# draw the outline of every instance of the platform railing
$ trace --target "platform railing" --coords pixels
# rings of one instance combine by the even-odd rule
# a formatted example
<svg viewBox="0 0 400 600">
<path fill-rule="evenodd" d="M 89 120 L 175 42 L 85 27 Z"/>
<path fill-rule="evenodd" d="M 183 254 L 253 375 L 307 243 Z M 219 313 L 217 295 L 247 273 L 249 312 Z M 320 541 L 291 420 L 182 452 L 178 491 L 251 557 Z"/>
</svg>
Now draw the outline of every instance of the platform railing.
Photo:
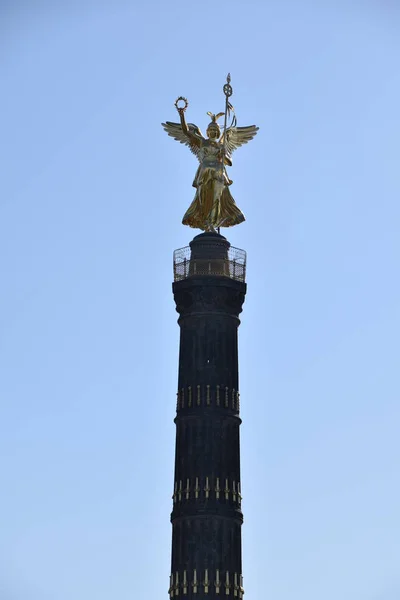
<svg viewBox="0 0 400 600">
<path fill-rule="evenodd" d="M 208 258 L 204 257 L 198 258 L 191 258 L 191 250 L 189 246 L 174 251 L 174 259 L 173 263 L 174 275 L 174 281 L 180 281 L 190 277 L 209 276 L 223 276 L 238 281 L 245 282 L 246 272 L 246 251 L 231 246 L 227 252 L 227 258 Z"/>
</svg>

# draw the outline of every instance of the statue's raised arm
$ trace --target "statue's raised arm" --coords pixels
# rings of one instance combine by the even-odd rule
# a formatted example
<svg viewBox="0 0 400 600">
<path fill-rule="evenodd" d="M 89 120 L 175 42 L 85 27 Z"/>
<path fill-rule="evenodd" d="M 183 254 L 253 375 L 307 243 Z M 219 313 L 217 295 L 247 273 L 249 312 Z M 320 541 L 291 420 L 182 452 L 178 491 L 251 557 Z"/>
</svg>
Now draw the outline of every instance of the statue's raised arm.
<svg viewBox="0 0 400 600">
<path fill-rule="evenodd" d="M 180 96 L 174 104 L 180 116 L 180 123 L 167 122 L 161 124 L 166 132 L 176 140 L 188 146 L 200 163 L 193 182 L 196 192 L 194 199 L 184 216 L 182 222 L 192 227 L 214 232 L 222 226 L 229 227 L 243 222 L 245 218 L 232 197 L 229 187 L 232 183 L 227 174 L 226 166 L 232 166 L 231 155 L 235 149 L 251 140 L 256 134 L 259 128 L 253 125 L 248 127 L 236 127 L 236 116 L 231 125 L 227 128 L 227 118 L 234 109 L 227 99 L 232 95 L 232 89 L 230 85 L 230 76 L 228 75 L 227 82 L 224 86 L 224 91 L 226 98 L 225 111 L 217 114 L 207 113 L 212 119 L 207 128 L 207 139 L 203 136 L 199 128 L 191 123 L 187 124 L 184 114 L 188 105 L 187 100 Z M 225 116 L 224 133 L 221 138 L 221 131 L 217 121 L 221 116 Z"/>
<path fill-rule="evenodd" d="M 188 146 L 193 153 L 199 158 L 199 150 L 204 140 L 204 138 L 200 130 L 196 125 L 191 123 L 187 124 L 184 113 L 188 105 L 186 98 L 180 97 L 176 100 L 175 105 L 180 117 L 180 123 L 176 123 L 167 121 L 162 125 L 167 134 L 176 140 Z M 179 105 L 179 101 L 183 101 L 186 103 L 183 107 Z"/>
</svg>

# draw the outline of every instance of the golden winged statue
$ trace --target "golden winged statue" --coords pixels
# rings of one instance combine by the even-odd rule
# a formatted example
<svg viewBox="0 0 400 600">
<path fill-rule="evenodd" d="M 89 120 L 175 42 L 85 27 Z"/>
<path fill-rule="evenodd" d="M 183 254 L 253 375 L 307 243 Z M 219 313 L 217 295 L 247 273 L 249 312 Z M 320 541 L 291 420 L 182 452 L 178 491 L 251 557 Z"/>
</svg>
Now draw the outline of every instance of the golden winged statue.
<svg viewBox="0 0 400 600">
<path fill-rule="evenodd" d="M 182 220 L 183 224 L 206 231 L 214 232 L 221 227 L 231 227 L 244 221 L 245 217 L 236 204 L 229 189 L 232 183 L 226 171 L 226 166 L 232 166 L 232 153 L 238 148 L 253 139 L 259 128 L 254 125 L 243 127 L 236 127 L 236 116 L 229 127 L 226 126 L 228 116 L 233 109 L 228 99 L 232 93 L 229 74 L 224 89 L 226 97 L 226 112 L 215 114 L 207 112 L 211 119 L 206 131 L 207 138 L 203 136 L 199 128 L 191 123 L 187 123 L 184 114 L 188 104 L 187 100 L 181 96 L 175 103 L 180 117 L 180 123 L 167 122 L 161 124 L 167 133 L 176 140 L 188 146 L 200 163 L 193 182 L 196 192 L 193 200 Z M 217 120 L 225 115 L 225 124 L 222 136 Z M 184 101 L 184 106 L 179 106 L 180 101 Z"/>
</svg>

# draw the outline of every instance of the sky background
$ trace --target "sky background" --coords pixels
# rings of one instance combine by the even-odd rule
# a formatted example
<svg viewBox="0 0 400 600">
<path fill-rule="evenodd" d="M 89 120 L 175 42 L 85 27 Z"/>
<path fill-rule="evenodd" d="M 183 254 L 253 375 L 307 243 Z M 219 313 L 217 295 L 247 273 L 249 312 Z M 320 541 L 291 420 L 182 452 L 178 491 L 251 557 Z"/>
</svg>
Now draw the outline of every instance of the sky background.
<svg viewBox="0 0 400 600">
<path fill-rule="evenodd" d="M 179 94 L 189 98 L 187 118 L 205 130 L 210 112 L 223 110 L 222 86 L 230 70 L 239 125 L 256 124 L 261 128 L 255 140 L 234 154 L 231 190 L 247 222 L 226 232 L 230 242 L 248 252 L 248 289 L 239 335 L 242 419 L 243 567 L 246 600 L 398 600 L 400 596 L 399 369 L 400 344 L 399 211 L 400 3 L 393 1 L 292 0 L 173 2 L 0 0 L 0 164 L 0 600 L 97 600 L 168 597 L 176 398 L 179 332 L 171 289 L 173 249 L 187 245 L 197 232 L 180 224 L 193 195 L 194 156 L 166 135 L 159 123 L 178 118 L 173 104 Z"/>
</svg>

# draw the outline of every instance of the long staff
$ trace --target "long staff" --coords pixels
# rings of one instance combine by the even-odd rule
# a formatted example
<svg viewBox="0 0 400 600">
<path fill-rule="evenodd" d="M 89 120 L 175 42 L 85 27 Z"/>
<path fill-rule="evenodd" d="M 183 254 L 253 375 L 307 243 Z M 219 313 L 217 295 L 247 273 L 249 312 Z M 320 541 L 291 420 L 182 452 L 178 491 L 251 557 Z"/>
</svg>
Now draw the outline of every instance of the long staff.
<svg viewBox="0 0 400 600">
<path fill-rule="evenodd" d="M 232 86 L 230 85 L 231 77 L 229 72 L 226 79 L 226 84 L 224 84 L 223 89 L 226 98 L 225 103 L 224 127 L 223 140 L 223 145 L 222 168 L 222 178 L 224 175 L 225 164 L 226 148 L 226 137 L 227 124 L 228 112 L 230 112 L 230 104 L 228 99 L 232 96 L 233 92 Z M 218 233 L 220 233 L 220 227 L 218 227 Z"/>
<path fill-rule="evenodd" d="M 227 122 L 228 112 L 230 112 L 230 108 L 231 106 L 228 99 L 232 96 L 233 92 L 232 86 L 230 85 L 231 77 L 229 72 L 226 79 L 227 83 L 223 87 L 223 91 L 225 95 L 226 99 L 225 104 L 224 129 L 223 140 L 223 167 L 225 163 L 226 149 L 226 138 Z"/>
</svg>

